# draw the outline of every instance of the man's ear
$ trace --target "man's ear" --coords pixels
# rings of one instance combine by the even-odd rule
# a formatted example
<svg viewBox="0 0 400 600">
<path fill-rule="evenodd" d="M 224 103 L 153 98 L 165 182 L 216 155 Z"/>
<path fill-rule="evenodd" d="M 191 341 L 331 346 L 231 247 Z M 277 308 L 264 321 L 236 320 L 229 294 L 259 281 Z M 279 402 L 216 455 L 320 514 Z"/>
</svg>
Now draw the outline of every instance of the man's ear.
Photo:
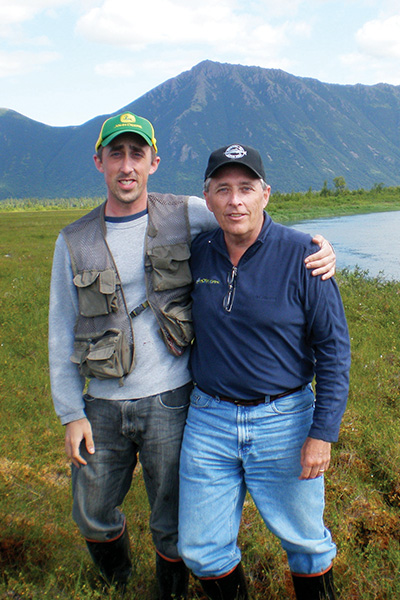
<svg viewBox="0 0 400 600">
<path fill-rule="evenodd" d="M 271 190 L 271 186 L 268 185 L 263 191 L 264 199 L 264 210 L 268 204 L 270 197 Z"/>
<path fill-rule="evenodd" d="M 160 157 L 158 156 L 157 155 L 153 161 L 152 160 L 151 166 L 149 172 L 150 175 L 154 173 L 155 173 L 158 168 L 160 161 Z"/>
<path fill-rule="evenodd" d="M 206 202 L 207 207 L 211 213 L 212 212 L 213 212 L 212 208 L 211 208 L 209 200 L 209 196 L 207 192 L 203 192 L 204 197 Z"/>
<path fill-rule="evenodd" d="M 96 167 L 99 172 L 104 173 L 104 170 L 102 162 L 97 154 L 96 153 L 93 157 L 95 164 Z"/>
</svg>

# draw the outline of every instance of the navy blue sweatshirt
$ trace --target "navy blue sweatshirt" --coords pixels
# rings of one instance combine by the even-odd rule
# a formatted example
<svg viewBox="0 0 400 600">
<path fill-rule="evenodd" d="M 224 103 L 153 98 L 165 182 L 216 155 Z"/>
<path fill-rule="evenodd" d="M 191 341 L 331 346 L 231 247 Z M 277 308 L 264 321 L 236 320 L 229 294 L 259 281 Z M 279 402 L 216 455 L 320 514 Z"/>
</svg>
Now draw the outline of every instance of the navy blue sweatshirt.
<svg viewBox="0 0 400 600">
<path fill-rule="evenodd" d="M 310 382 L 316 377 L 316 406 L 309 436 L 331 442 L 337 441 L 341 421 L 347 401 L 350 363 L 350 344 L 346 320 L 338 287 L 334 280 L 323 281 L 305 268 L 304 258 L 317 250 L 310 236 L 275 223 L 266 215 L 263 227 L 257 240 L 242 256 L 236 270 L 232 266 L 221 229 L 199 235 L 192 244 L 193 304 L 193 317 L 196 337 L 191 356 L 191 368 L 194 381 L 205 393 L 244 399 L 251 399 L 282 392 Z"/>
</svg>

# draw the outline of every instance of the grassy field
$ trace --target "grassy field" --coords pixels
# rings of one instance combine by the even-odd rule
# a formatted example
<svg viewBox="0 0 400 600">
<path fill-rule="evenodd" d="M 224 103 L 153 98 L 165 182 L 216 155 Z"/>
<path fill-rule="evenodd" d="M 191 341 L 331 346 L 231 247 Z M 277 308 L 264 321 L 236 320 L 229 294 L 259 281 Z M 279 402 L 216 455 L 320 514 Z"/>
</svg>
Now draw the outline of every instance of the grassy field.
<svg viewBox="0 0 400 600">
<path fill-rule="evenodd" d="M 87 600 L 117 597 L 112 590 L 104 591 L 98 582 L 83 542 L 71 517 L 70 470 L 64 455 L 63 442 L 64 431 L 54 414 L 50 395 L 47 360 L 47 323 L 48 291 L 54 243 L 59 229 L 85 212 L 76 210 L 0 212 L 0 540 L 0 600 L 37 599 Z M 355 272 L 338 275 L 351 335 L 353 359 L 349 403 L 344 419 L 339 443 L 334 446 L 332 467 L 327 476 L 327 502 L 326 519 L 339 549 L 335 565 L 337 586 L 344 600 L 393 600 L 400 597 L 400 342 L 399 335 L 400 283 L 370 279 L 365 273 Z M 282 600 L 293 597 L 286 560 L 276 540 L 266 531 L 249 499 L 245 505 L 240 541 L 253 600 Z M 123 507 L 128 517 L 134 560 L 134 575 L 130 590 L 132 600 L 150 600 L 156 597 L 154 575 L 154 553 L 148 529 L 148 509 L 142 479 L 139 472 Z M 271 212 L 279 220 L 294 220 L 301 211 L 294 198 L 281 198 L 271 205 Z M 382 209 L 400 209 L 399 199 L 380 198 Z M 192 598 L 202 598 L 197 582 L 191 579 Z M 287 202 L 284 210 L 279 204 Z"/>
</svg>

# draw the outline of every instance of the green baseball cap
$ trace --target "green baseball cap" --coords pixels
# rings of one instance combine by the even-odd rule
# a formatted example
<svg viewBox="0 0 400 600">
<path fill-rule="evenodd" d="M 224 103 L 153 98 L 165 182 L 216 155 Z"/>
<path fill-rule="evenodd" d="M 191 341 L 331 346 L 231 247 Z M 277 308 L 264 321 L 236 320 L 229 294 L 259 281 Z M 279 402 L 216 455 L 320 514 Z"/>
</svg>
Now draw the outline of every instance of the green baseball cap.
<svg viewBox="0 0 400 600">
<path fill-rule="evenodd" d="M 151 123 L 143 117 L 137 116 L 130 112 L 126 112 L 107 119 L 103 124 L 97 141 L 95 147 L 96 153 L 100 146 L 106 146 L 117 136 L 124 133 L 135 133 L 143 137 L 148 144 L 153 147 L 157 153 L 156 139 L 154 133 L 154 129 Z"/>
</svg>

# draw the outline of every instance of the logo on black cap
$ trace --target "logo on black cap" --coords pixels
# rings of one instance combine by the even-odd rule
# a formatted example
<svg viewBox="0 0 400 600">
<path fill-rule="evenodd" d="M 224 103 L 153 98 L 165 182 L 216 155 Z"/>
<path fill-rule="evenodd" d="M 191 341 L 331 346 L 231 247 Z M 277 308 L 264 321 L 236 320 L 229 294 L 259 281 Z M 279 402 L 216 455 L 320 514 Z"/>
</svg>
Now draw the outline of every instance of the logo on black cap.
<svg viewBox="0 0 400 600">
<path fill-rule="evenodd" d="M 247 151 L 241 146 L 239 145 L 231 145 L 226 149 L 224 153 L 227 158 L 232 159 L 238 159 L 242 158 L 247 155 Z"/>
</svg>

